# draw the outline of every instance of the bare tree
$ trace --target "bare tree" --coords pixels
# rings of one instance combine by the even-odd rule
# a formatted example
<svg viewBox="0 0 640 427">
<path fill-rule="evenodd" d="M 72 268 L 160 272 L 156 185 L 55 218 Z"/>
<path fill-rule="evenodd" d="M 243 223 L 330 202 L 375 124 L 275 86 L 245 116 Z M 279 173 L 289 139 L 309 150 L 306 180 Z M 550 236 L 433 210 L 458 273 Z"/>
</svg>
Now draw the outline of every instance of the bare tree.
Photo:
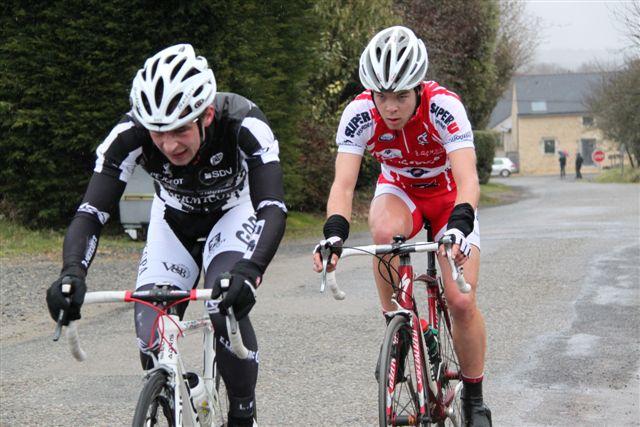
<svg viewBox="0 0 640 427">
<path fill-rule="evenodd" d="M 638 112 L 640 108 L 640 58 L 629 60 L 622 70 L 612 73 L 603 74 L 602 81 L 593 90 L 591 95 L 586 101 L 594 115 L 598 126 L 603 132 L 606 137 L 624 145 L 632 167 L 634 166 L 634 156 L 636 160 L 635 166 L 640 158 L 640 116 Z"/>
<path fill-rule="evenodd" d="M 639 49 L 635 54 L 640 53 L 640 1 L 635 0 L 630 2 L 626 2 L 620 7 L 613 10 L 613 15 L 622 26 L 622 31 L 627 37 L 631 44 L 631 49 Z"/>
<path fill-rule="evenodd" d="M 521 69 L 532 61 L 536 50 L 540 43 L 539 31 L 542 25 L 540 18 L 528 14 L 526 10 L 526 3 L 521 1 L 513 0 L 501 0 L 499 4 L 500 16 L 500 20 L 498 36 L 498 49 L 503 49 L 508 53 L 513 71 Z"/>
</svg>

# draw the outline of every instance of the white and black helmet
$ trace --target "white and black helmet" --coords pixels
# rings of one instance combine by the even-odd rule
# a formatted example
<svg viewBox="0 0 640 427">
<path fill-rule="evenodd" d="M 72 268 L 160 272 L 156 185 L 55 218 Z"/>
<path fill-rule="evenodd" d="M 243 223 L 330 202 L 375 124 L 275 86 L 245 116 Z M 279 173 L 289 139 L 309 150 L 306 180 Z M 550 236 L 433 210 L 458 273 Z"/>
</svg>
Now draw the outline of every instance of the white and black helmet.
<svg viewBox="0 0 640 427">
<path fill-rule="evenodd" d="M 180 44 L 166 48 L 147 60 L 143 68 L 138 71 L 133 81 L 130 98 L 134 118 L 143 125 L 146 129 L 154 131 L 170 131 L 193 121 L 204 112 L 207 107 L 212 103 L 216 93 L 216 81 L 213 73 L 204 57 L 196 56 L 193 47 L 189 44 Z"/>
<path fill-rule="evenodd" d="M 428 67 L 428 58 L 426 48 L 422 40 L 418 39 L 411 29 L 400 26 L 394 26 L 381 31 L 373 37 L 361 55 L 359 69 L 360 80 L 364 88 L 380 92 L 385 91 L 397 92 L 411 89 L 419 85 L 424 78 Z"/>
</svg>

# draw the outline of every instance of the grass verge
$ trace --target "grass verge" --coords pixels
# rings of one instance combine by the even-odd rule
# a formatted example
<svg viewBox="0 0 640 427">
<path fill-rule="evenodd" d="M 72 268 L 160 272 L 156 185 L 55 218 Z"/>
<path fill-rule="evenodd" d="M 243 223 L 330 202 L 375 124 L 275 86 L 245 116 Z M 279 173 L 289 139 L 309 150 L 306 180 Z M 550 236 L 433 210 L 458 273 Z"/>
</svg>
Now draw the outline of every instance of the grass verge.
<svg viewBox="0 0 640 427">
<path fill-rule="evenodd" d="M 34 230 L 28 229 L 4 218 L 0 218 L 0 258 L 9 259 L 38 256 L 53 259 L 61 259 L 61 251 L 64 238 L 64 231 L 56 230 Z M 285 237 L 285 241 L 311 237 L 321 238 L 325 218 L 324 214 L 289 212 Z M 102 254 L 124 254 L 139 253 L 145 243 L 138 241 L 133 241 L 123 233 L 118 235 L 118 227 L 112 224 L 110 229 L 101 236 L 98 256 Z M 493 206 L 511 202 L 519 197 L 519 192 L 506 185 L 489 183 L 481 186 L 480 207 Z M 354 214 L 351 228 L 353 232 L 363 231 L 367 229 L 367 214 L 370 198 L 369 194 L 363 194 L 358 196 L 354 202 Z"/>
<path fill-rule="evenodd" d="M 594 181 L 600 183 L 640 183 L 640 168 L 634 168 L 626 167 L 623 174 L 619 168 L 614 169 L 604 170 L 599 174 L 595 177 Z"/>
</svg>

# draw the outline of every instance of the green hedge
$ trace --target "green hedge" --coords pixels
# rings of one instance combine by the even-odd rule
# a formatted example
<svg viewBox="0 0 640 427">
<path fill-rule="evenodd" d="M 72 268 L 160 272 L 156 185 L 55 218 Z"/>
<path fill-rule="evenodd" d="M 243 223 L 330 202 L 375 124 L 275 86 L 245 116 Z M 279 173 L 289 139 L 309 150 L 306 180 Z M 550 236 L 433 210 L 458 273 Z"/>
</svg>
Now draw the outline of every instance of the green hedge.
<svg viewBox="0 0 640 427">
<path fill-rule="evenodd" d="M 480 184 L 486 184 L 489 182 L 493 160 L 495 153 L 495 148 L 499 141 L 499 133 L 492 131 L 475 130 L 474 133 L 474 140 L 476 148 L 477 164 L 477 170 Z"/>
<path fill-rule="evenodd" d="M 0 211 L 30 226 L 63 226 L 68 223 L 80 201 L 93 168 L 96 147 L 129 108 L 129 91 L 134 74 L 147 57 L 170 45 L 185 42 L 193 44 L 198 54 L 206 56 L 216 75 L 219 91 L 231 91 L 246 96 L 260 106 L 271 123 L 279 140 L 288 198 L 295 205 L 303 180 L 297 167 L 300 141 L 297 126 L 310 109 L 304 101 L 305 85 L 315 64 L 312 54 L 315 30 L 310 0 L 275 0 L 268 2 L 236 0 L 195 0 L 188 2 L 150 2 L 131 0 L 64 0 L 53 2 L 8 2 L 0 19 L 3 36 L 0 40 L 0 142 Z"/>
</svg>

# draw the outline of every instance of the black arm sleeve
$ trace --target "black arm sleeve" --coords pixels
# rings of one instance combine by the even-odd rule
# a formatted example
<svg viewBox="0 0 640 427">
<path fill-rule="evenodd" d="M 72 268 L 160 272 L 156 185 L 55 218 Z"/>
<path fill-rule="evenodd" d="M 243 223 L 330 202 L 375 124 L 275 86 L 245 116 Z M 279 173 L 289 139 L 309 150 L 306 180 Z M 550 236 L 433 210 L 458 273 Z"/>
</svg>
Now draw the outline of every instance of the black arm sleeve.
<svg viewBox="0 0 640 427">
<path fill-rule="evenodd" d="M 250 193 L 253 206 L 256 211 L 257 225 L 249 249 L 252 253 L 248 259 L 257 265 L 263 274 L 274 255 L 284 234 L 286 223 L 286 208 L 284 201 L 283 176 L 280 164 L 277 161 L 258 165 L 250 169 L 249 176 Z"/>
<path fill-rule="evenodd" d="M 109 218 L 109 213 L 112 212 L 124 191 L 126 184 L 118 179 L 104 174 L 94 173 L 89 183 L 82 202 L 75 215 L 66 233 L 63 246 L 63 263 L 62 274 L 70 274 L 84 278 L 98 247 L 99 236 L 103 226 Z"/>
</svg>

